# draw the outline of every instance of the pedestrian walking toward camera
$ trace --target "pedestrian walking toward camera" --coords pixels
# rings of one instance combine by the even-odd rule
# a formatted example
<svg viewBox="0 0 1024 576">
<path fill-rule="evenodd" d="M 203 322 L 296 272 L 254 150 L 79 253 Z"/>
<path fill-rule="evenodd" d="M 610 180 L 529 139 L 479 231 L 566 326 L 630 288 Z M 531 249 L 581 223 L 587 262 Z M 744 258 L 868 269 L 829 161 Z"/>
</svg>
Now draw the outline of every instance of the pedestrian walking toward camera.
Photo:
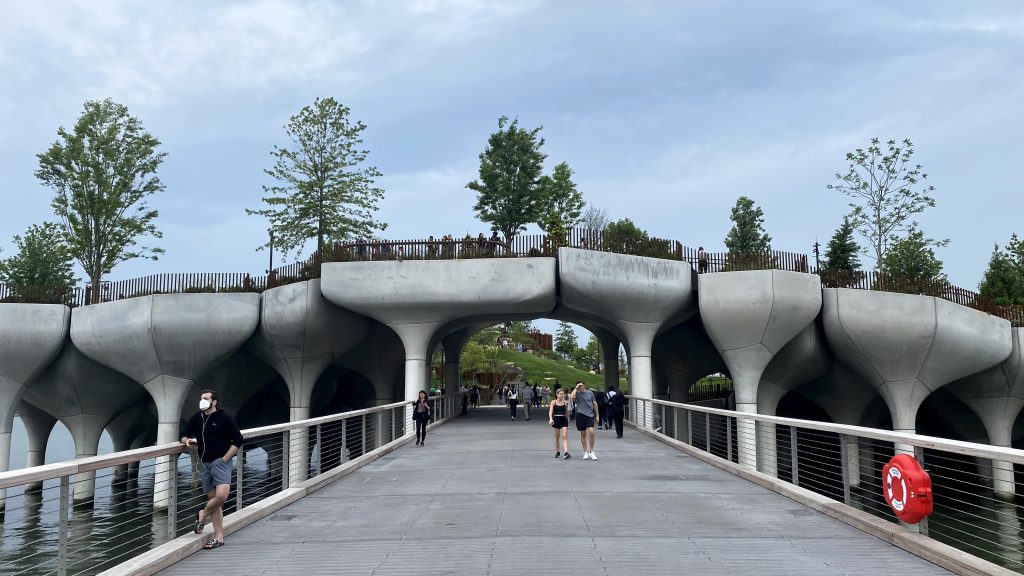
<svg viewBox="0 0 1024 576">
<path fill-rule="evenodd" d="M 575 404 L 577 413 L 575 418 L 577 430 L 581 432 L 581 442 L 584 454 L 583 459 L 598 460 L 594 451 L 596 436 L 594 427 L 596 418 L 598 423 L 600 423 L 598 408 L 594 393 L 586 389 L 583 381 L 577 381 L 576 386 L 572 393 L 571 397 Z"/>
<path fill-rule="evenodd" d="M 529 421 L 531 416 L 531 409 L 533 405 L 533 389 L 528 382 L 522 389 L 522 397 L 525 416 L 525 420 Z"/>
<path fill-rule="evenodd" d="M 510 387 L 507 396 L 507 401 L 510 409 L 512 421 L 516 420 L 518 401 L 518 394 L 514 387 Z"/>
<path fill-rule="evenodd" d="M 418 394 L 418 398 L 413 404 L 413 420 L 415 425 L 416 435 L 416 445 L 424 445 L 427 430 L 427 426 L 432 417 L 432 409 L 426 392 L 422 390 Z"/>
<path fill-rule="evenodd" d="M 534 403 L 534 407 L 540 407 L 540 399 L 539 386 L 535 383 L 532 387 L 533 399 Z"/>
<path fill-rule="evenodd" d="M 554 430 L 554 438 L 556 451 L 555 458 L 560 458 L 567 459 L 571 458 L 568 448 L 568 407 L 563 390 L 558 390 L 555 400 L 550 403 L 549 408 L 549 424 Z"/>
<path fill-rule="evenodd" d="M 609 417 L 613 420 L 618 438 L 623 438 L 623 423 L 625 410 L 626 398 L 621 392 L 615 391 L 614 386 L 609 386 L 607 397 Z"/>
<path fill-rule="evenodd" d="M 479 401 L 480 393 L 479 386 L 474 385 L 470 393 L 470 398 L 471 406 L 475 408 L 479 408 Z"/>
<path fill-rule="evenodd" d="M 214 538 L 204 544 L 204 549 L 211 550 L 224 545 L 223 519 L 223 505 L 229 495 L 233 467 L 232 460 L 244 443 L 240 430 L 232 417 L 217 408 L 218 400 L 216 392 L 212 390 L 202 390 L 199 402 L 199 411 L 190 418 L 182 432 L 181 443 L 197 450 L 199 456 L 203 488 L 208 498 L 207 504 L 197 512 L 193 530 L 195 534 L 201 534 L 207 522 L 212 521 L 214 528 Z"/>
<path fill-rule="evenodd" d="M 607 400 L 606 393 L 600 389 L 594 392 L 598 408 L 598 421 L 601 423 L 597 425 L 597 428 L 606 428 L 608 423 L 607 414 Z"/>
</svg>

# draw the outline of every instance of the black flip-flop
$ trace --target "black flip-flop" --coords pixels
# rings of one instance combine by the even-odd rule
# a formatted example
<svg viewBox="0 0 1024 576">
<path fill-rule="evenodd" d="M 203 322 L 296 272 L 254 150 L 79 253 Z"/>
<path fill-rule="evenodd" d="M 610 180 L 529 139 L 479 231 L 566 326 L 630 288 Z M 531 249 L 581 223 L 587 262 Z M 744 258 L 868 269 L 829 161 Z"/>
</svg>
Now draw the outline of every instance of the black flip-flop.
<svg viewBox="0 0 1024 576">
<path fill-rule="evenodd" d="M 196 520 L 193 531 L 196 534 L 201 534 L 205 526 L 205 520 L 200 520 L 201 510 L 196 512 Z"/>
<path fill-rule="evenodd" d="M 212 539 L 202 546 L 206 550 L 210 550 L 221 547 L 225 545 L 225 541 L 219 541 L 215 539 Z"/>
</svg>

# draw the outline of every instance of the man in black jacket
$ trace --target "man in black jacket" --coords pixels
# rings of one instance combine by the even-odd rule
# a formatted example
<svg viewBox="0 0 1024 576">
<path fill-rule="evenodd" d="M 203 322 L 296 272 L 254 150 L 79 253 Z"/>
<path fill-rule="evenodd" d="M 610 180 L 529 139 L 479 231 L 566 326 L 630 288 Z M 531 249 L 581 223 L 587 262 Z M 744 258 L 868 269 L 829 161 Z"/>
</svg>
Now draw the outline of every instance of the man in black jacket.
<svg viewBox="0 0 1024 576">
<path fill-rule="evenodd" d="M 617 438 L 623 438 L 623 424 L 626 401 L 626 397 L 620 392 L 616 392 L 613 386 L 609 386 L 607 394 L 608 417 L 614 422 Z"/>
<path fill-rule="evenodd" d="M 229 495 L 233 465 L 232 460 L 243 444 L 243 439 L 239 429 L 233 418 L 223 411 L 217 409 L 218 398 L 216 392 L 209 390 L 203 390 L 199 402 L 199 411 L 190 418 L 182 432 L 181 442 L 187 446 L 197 449 L 201 463 L 203 488 L 208 497 L 208 504 L 197 512 L 194 533 L 200 534 L 208 520 L 212 520 L 215 532 L 214 538 L 204 545 L 204 549 L 213 549 L 224 545 L 223 522 L 223 506 Z"/>
</svg>

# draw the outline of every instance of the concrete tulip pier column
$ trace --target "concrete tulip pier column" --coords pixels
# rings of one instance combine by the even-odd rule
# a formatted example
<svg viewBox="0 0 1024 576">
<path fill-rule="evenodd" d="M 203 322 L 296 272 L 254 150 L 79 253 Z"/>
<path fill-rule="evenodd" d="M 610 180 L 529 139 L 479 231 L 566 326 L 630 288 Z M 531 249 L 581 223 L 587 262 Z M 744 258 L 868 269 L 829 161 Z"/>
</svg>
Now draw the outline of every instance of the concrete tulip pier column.
<svg viewBox="0 0 1024 576">
<path fill-rule="evenodd" d="M 134 441 L 148 431 L 155 429 L 156 425 L 155 406 L 150 405 L 148 397 L 146 402 L 140 401 L 125 411 L 116 416 L 108 425 L 106 429 L 111 438 L 113 451 L 118 452 L 132 449 Z M 129 480 L 129 464 L 114 466 L 112 481 L 114 485 L 121 484 Z M 137 476 L 137 462 L 132 468 Z M 116 494 L 124 491 L 115 489 Z"/>
<path fill-rule="evenodd" d="M 23 400 L 17 406 L 17 413 L 26 430 L 27 435 L 26 468 L 45 465 L 45 454 L 49 437 L 58 419 Z M 40 481 L 26 484 L 25 492 L 40 492 L 44 484 Z"/>
<path fill-rule="evenodd" d="M 800 392 L 808 398 L 812 398 L 832 419 L 835 423 L 855 425 L 862 425 L 862 415 L 870 403 L 877 395 L 873 388 L 839 362 L 832 362 L 823 376 L 805 384 L 799 388 Z M 873 473 L 869 463 L 862 468 L 860 458 L 860 444 L 857 437 L 846 436 L 846 462 L 848 477 L 852 487 L 859 487 L 862 471 L 870 477 Z"/>
<path fill-rule="evenodd" d="M 60 354 L 36 380 L 25 388 L 24 399 L 59 419 L 67 428 L 74 440 L 76 458 L 96 456 L 101 433 L 115 417 L 146 396 L 146 392 L 141 386 L 124 375 L 91 360 L 78 351 L 69 340 L 65 344 Z M 95 472 L 88 472 L 75 476 L 73 499 L 76 504 L 92 502 L 95 492 Z"/>
<path fill-rule="evenodd" d="M 462 351 L 469 340 L 475 333 L 489 325 L 485 323 L 462 328 L 449 333 L 442 338 L 441 342 L 444 352 L 444 373 L 446 392 L 456 392 L 461 382 L 460 360 Z"/>
<path fill-rule="evenodd" d="M 1024 328 L 1012 328 L 1012 348 L 1010 356 L 999 365 L 947 385 L 947 390 L 972 408 L 985 426 L 990 444 L 1005 447 L 1012 447 L 1012 433 L 1015 422 L 1024 404 L 1024 352 L 1021 347 L 1024 336 Z M 1015 499 L 1015 485 L 1013 465 L 1007 462 L 992 461 L 994 491 L 998 498 L 1011 502 Z"/>
<path fill-rule="evenodd" d="M 24 389 L 53 359 L 59 352 L 69 330 L 70 309 L 62 305 L 36 304 L 17 304 L 5 303 L 0 305 L 0 473 L 9 470 L 11 435 L 14 415 Z M 6 500 L 6 489 L 0 489 L 0 521 L 3 516 Z"/>
<path fill-rule="evenodd" d="M 776 415 L 778 404 L 785 395 L 802 384 L 822 376 L 827 370 L 830 364 L 823 337 L 816 322 L 812 322 L 777 353 L 765 370 L 758 385 L 757 408 L 759 414 Z M 758 459 L 758 470 L 774 477 L 778 475 L 777 458 L 778 460 L 776 429 L 775 424 L 765 423 L 757 423 L 758 443 L 757 451 Z"/>
<path fill-rule="evenodd" d="M 917 410 L 931 392 L 952 381 L 990 368 L 1002 362 L 1010 355 L 1012 347 L 1010 323 L 1006 320 L 934 297 L 862 290 L 830 288 L 823 291 L 823 316 L 826 338 L 836 356 L 879 392 L 891 410 L 894 432 L 915 433 Z M 911 447 L 899 443 L 896 450 L 912 452 Z"/>
<path fill-rule="evenodd" d="M 629 355 L 630 397 L 653 399 L 652 347 L 654 339 L 662 329 L 684 321 L 696 312 L 693 291 L 693 270 L 687 262 L 567 248 L 560 248 L 558 273 L 561 305 L 565 310 L 601 319 L 623 335 Z M 637 422 L 647 428 L 653 428 L 653 416 L 648 410 L 636 415 Z"/>
<path fill-rule="evenodd" d="M 323 264 L 321 289 L 325 298 L 336 305 L 370 317 L 390 327 L 401 338 L 405 351 L 405 373 L 404 400 L 412 403 L 420 390 L 428 389 L 427 377 L 429 348 L 444 325 L 466 325 L 489 319 L 532 318 L 546 315 L 555 307 L 555 260 L 551 258 L 487 258 L 467 260 L 347 262 Z M 405 431 L 411 431 L 412 404 L 406 410 Z"/>
<path fill-rule="evenodd" d="M 698 314 L 664 332 L 655 338 L 652 348 L 652 360 L 656 377 L 662 382 L 662 387 L 668 390 L 668 399 L 673 402 L 685 403 L 690 400 L 689 389 L 698 380 L 710 374 L 726 371 L 725 363 L 708 337 Z M 671 431 L 676 439 L 687 441 L 690 428 L 690 410 L 671 410 Z"/>
<path fill-rule="evenodd" d="M 333 305 L 322 296 L 320 279 L 287 285 L 265 291 L 262 296 L 262 321 L 248 345 L 253 353 L 275 368 L 285 380 L 290 394 L 290 421 L 306 420 L 310 417 L 310 403 L 315 385 L 325 369 L 341 355 L 349 351 L 367 336 L 370 326 L 368 318 Z M 308 430 L 304 428 L 289 434 L 289 483 L 293 485 L 308 478 L 309 456 Z"/>
<path fill-rule="evenodd" d="M 699 275 L 698 297 L 701 317 L 708 334 L 728 367 L 733 381 L 737 412 L 757 413 L 758 384 L 765 369 L 774 357 L 796 336 L 813 322 L 821 308 L 821 294 L 820 277 L 811 274 L 774 270 L 709 273 Z M 755 467 L 757 462 L 755 421 L 740 418 L 737 422 L 738 461 L 742 465 Z"/>
<path fill-rule="evenodd" d="M 158 414 L 157 445 L 178 442 L 182 406 L 195 378 L 228 357 L 252 335 L 259 321 L 259 295 L 246 293 L 224 294 L 204 294 L 200 293 L 146 296 L 77 308 L 72 316 L 70 334 L 75 347 L 88 357 L 133 379 L 147 390 L 155 402 Z M 168 505 L 171 468 L 169 456 L 157 459 L 154 483 L 154 507 L 160 510 Z"/>
</svg>

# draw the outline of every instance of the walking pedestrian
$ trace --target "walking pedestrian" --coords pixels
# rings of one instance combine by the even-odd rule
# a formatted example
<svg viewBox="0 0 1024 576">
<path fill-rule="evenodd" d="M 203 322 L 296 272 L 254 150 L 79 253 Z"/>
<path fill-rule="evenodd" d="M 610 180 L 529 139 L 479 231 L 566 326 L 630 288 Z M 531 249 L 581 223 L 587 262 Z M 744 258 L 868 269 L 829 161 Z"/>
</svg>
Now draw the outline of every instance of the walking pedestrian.
<svg viewBox="0 0 1024 576">
<path fill-rule="evenodd" d="M 598 460 L 594 451 L 596 436 L 594 428 L 596 418 L 600 424 L 600 418 L 594 393 L 585 388 L 584 382 L 578 380 L 570 398 L 575 402 L 577 414 L 575 419 L 577 429 L 581 434 L 581 442 L 584 454 L 583 459 Z"/>
<path fill-rule="evenodd" d="M 540 407 L 540 399 L 539 388 L 536 382 L 532 387 L 534 407 Z"/>
<path fill-rule="evenodd" d="M 608 423 L 607 414 L 607 400 L 606 393 L 600 389 L 595 392 L 595 398 L 597 403 L 599 419 L 600 423 L 597 428 L 607 428 Z"/>
<path fill-rule="evenodd" d="M 474 385 L 471 390 L 470 397 L 471 406 L 475 408 L 479 408 L 479 403 L 480 391 L 478 385 Z"/>
<path fill-rule="evenodd" d="M 514 387 L 510 387 L 507 395 L 507 399 L 511 414 L 511 418 L 513 421 L 516 419 L 518 402 L 518 396 L 517 392 Z"/>
<path fill-rule="evenodd" d="M 531 416 L 531 409 L 534 403 L 533 391 L 528 382 L 522 389 L 522 397 L 525 416 L 525 420 L 529 421 Z"/>
<path fill-rule="evenodd" d="M 422 390 L 418 394 L 418 398 L 413 404 L 413 420 L 415 425 L 416 435 L 416 445 L 424 445 L 427 430 L 427 426 L 432 417 L 432 410 L 426 392 Z"/>
<path fill-rule="evenodd" d="M 559 390 L 556 395 L 556 399 L 549 404 L 549 425 L 554 428 L 554 438 L 556 451 L 555 458 L 560 458 L 567 459 L 571 458 L 568 447 L 568 407 L 565 398 L 565 394 L 563 390 Z M 560 446 L 561 441 L 561 451 L 559 450 Z"/>
<path fill-rule="evenodd" d="M 623 424 L 626 400 L 626 397 L 620 392 L 615 391 L 614 386 L 610 386 L 607 394 L 608 398 L 608 409 L 609 415 L 614 422 L 617 438 L 623 438 Z"/>
<path fill-rule="evenodd" d="M 201 534 L 206 523 L 212 519 L 214 529 L 214 538 L 204 544 L 203 548 L 209 550 L 225 545 L 223 527 L 223 505 L 229 495 L 233 467 L 232 460 L 243 444 L 242 435 L 234 419 L 225 412 L 217 408 L 218 398 L 215 390 L 202 390 L 198 406 L 199 410 L 187 422 L 180 439 L 181 443 L 196 449 L 199 455 L 203 489 L 208 498 L 206 505 L 197 512 L 193 533 Z"/>
</svg>

